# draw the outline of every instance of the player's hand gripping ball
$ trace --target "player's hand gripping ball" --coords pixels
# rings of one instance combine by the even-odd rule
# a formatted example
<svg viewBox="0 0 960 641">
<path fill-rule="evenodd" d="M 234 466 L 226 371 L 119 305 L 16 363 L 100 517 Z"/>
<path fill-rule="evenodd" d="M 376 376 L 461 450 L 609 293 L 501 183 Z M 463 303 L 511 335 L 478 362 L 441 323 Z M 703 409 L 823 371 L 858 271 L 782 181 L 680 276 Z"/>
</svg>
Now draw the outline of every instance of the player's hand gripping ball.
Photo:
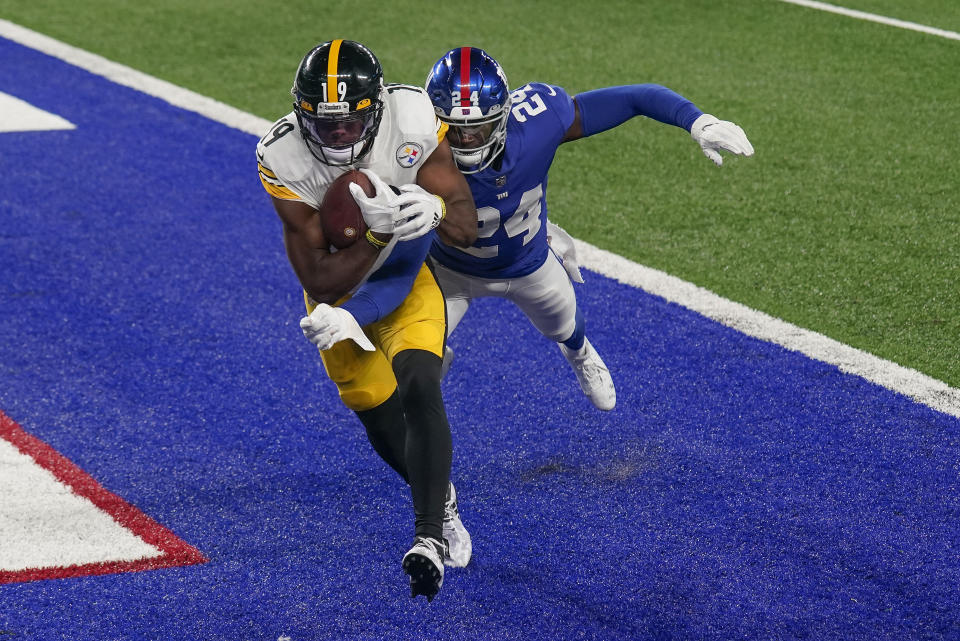
<svg viewBox="0 0 960 641">
<path fill-rule="evenodd" d="M 350 170 L 338 177 L 328 188 L 321 203 L 319 213 L 322 230 L 329 245 L 341 250 L 351 245 L 366 233 L 367 227 L 360 208 L 349 189 L 350 182 L 358 184 L 369 198 L 375 195 L 375 190 L 369 178 L 358 170 Z"/>
</svg>

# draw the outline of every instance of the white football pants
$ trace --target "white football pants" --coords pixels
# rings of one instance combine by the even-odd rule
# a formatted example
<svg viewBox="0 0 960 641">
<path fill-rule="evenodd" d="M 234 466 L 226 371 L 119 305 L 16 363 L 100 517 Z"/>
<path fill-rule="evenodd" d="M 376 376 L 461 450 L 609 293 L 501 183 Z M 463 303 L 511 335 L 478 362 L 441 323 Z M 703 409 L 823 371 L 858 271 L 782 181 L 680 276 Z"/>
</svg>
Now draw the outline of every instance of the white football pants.
<svg viewBox="0 0 960 641">
<path fill-rule="evenodd" d="M 447 336 L 449 337 L 465 314 L 472 299 L 483 297 L 498 297 L 510 300 L 520 308 L 537 330 L 546 337 L 556 342 L 560 342 L 571 337 L 576 327 L 576 298 L 572 284 L 567 273 L 554 253 L 550 251 L 543 265 L 531 274 L 520 278 L 502 279 L 492 279 L 470 276 L 450 269 L 434 261 L 435 273 L 446 302 L 447 316 Z"/>
</svg>

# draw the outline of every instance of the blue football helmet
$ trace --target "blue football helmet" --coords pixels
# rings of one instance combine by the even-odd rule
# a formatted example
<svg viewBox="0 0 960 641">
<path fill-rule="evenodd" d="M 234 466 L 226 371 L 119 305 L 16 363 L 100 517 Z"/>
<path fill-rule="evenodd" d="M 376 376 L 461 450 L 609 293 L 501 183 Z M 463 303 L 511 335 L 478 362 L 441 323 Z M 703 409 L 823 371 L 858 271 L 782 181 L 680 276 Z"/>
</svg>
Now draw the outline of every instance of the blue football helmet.
<svg viewBox="0 0 960 641">
<path fill-rule="evenodd" d="M 490 165 L 505 146 L 506 129 L 511 103 L 507 78 L 500 64 L 482 49 L 471 47 L 463 47 L 450 50 L 436 62 L 427 78 L 425 87 L 440 120 L 449 125 L 447 136 L 460 170 L 465 174 L 477 173 Z"/>
</svg>

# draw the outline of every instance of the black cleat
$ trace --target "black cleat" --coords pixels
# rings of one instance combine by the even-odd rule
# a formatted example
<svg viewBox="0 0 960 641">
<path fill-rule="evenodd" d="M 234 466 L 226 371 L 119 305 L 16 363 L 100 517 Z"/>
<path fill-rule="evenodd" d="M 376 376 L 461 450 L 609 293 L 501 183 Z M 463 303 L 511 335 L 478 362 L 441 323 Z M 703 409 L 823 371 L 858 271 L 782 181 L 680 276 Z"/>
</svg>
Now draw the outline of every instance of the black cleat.
<svg viewBox="0 0 960 641">
<path fill-rule="evenodd" d="M 427 596 L 428 602 L 433 600 L 443 584 L 444 572 L 444 544 L 435 539 L 424 537 L 416 537 L 413 546 L 404 556 L 402 562 L 403 570 L 410 576 L 411 597 L 414 598 L 419 595 Z"/>
</svg>

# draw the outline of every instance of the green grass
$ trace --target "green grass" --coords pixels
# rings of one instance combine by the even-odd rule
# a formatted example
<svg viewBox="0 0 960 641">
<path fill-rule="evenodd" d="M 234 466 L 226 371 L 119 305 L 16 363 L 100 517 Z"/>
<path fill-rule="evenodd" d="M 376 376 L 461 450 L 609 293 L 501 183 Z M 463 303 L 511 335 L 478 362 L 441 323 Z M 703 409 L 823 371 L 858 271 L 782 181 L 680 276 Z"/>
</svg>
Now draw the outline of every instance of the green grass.
<svg viewBox="0 0 960 641">
<path fill-rule="evenodd" d="M 272 120 L 289 109 L 288 92 L 298 60 L 316 42 L 340 36 L 366 42 L 381 58 L 388 80 L 420 84 L 432 62 L 448 49 L 465 43 L 485 47 L 504 64 L 513 87 L 535 79 L 560 84 L 572 92 L 632 82 L 658 82 L 679 91 L 713 114 L 742 124 L 758 152 L 753 159 L 729 159 L 721 170 L 712 165 L 683 131 L 641 119 L 561 149 L 551 175 L 551 217 L 584 240 L 693 282 L 719 294 L 960 387 L 960 296 L 956 281 L 960 272 L 960 192 L 955 155 L 960 139 L 951 120 L 960 101 L 960 42 L 824 13 L 769 0 L 642 2 L 487 2 L 464 13 L 438 12 L 440 5 L 414 2 L 265 5 L 257 2 L 159 0 L 151 3 L 99 0 L 76 2 L 0 0 L 2 17 Z M 850 7 L 874 12 L 897 8 L 895 18 L 958 29 L 955 0 L 926 0 L 898 9 L 894 0 L 859 0 Z"/>
<path fill-rule="evenodd" d="M 900 0 L 835 0 L 832 4 L 855 10 L 876 14 L 886 17 L 915 23 L 939 29 L 960 32 L 960 12 L 956 3 L 949 0 L 911 0 L 907 2 Z"/>
</svg>

